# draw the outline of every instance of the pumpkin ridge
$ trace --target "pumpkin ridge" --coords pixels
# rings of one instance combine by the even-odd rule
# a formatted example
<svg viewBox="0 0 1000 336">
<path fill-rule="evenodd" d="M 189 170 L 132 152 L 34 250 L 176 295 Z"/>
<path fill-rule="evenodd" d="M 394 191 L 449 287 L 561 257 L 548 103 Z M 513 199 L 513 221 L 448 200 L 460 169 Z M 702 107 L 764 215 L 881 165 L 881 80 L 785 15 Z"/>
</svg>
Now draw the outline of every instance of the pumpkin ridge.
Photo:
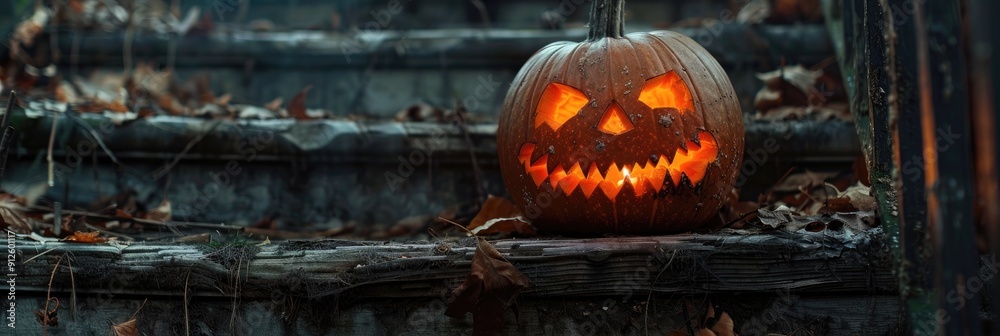
<svg viewBox="0 0 1000 336">
<path fill-rule="evenodd" d="M 623 43 L 628 46 L 631 51 L 632 51 L 633 59 L 628 59 L 623 63 L 630 64 L 639 64 L 641 68 L 637 69 L 629 69 L 628 72 L 639 70 L 640 74 L 644 74 L 645 65 L 640 57 L 633 40 L 630 36 L 625 36 L 622 38 L 625 42 Z M 638 91 L 635 95 L 637 100 L 640 92 L 641 93 L 643 85 L 645 85 L 646 78 L 640 76 L 642 83 L 634 83 L 633 86 L 634 87 L 638 86 Z M 632 87 L 627 90 L 632 90 Z"/>
</svg>

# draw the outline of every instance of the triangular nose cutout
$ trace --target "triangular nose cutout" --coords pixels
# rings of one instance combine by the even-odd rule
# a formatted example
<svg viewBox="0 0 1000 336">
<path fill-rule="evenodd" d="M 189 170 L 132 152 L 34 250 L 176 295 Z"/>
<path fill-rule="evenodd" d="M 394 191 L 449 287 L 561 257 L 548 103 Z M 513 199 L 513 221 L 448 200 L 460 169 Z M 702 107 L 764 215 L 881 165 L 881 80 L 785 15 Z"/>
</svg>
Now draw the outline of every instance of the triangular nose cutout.
<svg viewBox="0 0 1000 336">
<path fill-rule="evenodd" d="M 598 129 L 606 134 L 617 135 L 624 133 L 634 128 L 633 124 L 625 114 L 620 106 L 616 102 L 612 101 L 611 105 L 607 109 L 598 125 Z"/>
</svg>

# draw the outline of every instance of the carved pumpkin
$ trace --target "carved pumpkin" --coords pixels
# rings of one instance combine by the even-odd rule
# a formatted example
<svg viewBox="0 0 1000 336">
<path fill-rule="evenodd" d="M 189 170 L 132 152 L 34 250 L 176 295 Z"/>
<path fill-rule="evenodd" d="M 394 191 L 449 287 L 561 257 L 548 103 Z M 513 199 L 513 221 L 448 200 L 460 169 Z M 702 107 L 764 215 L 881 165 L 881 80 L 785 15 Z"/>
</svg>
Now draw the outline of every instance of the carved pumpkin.
<svg viewBox="0 0 1000 336">
<path fill-rule="evenodd" d="M 548 45 L 531 57 L 516 77 L 508 93 L 501 114 L 498 135 L 499 158 L 504 180 L 513 200 L 540 229 L 563 233 L 619 234 L 679 232 L 700 228 L 717 214 L 736 177 L 743 150 L 743 121 L 739 103 L 725 71 L 705 49 L 683 34 L 667 31 L 622 35 L 623 0 L 593 0 L 589 38 L 583 42 L 558 42 Z"/>
</svg>

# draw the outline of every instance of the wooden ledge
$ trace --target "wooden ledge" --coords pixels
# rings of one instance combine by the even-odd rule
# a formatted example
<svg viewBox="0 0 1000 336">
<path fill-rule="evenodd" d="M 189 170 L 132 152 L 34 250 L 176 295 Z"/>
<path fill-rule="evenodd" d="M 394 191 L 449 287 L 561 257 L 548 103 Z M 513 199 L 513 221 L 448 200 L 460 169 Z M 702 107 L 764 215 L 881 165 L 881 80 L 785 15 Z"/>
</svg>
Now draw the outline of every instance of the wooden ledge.
<svg viewBox="0 0 1000 336">
<path fill-rule="evenodd" d="M 467 275 L 476 242 L 470 238 L 438 242 L 366 242 L 335 240 L 288 241 L 259 246 L 254 242 L 222 244 L 179 244 L 141 243 L 130 245 L 51 243 L 17 240 L 17 283 L 20 292 L 45 293 L 57 258 L 67 257 L 56 272 L 51 287 L 52 293 L 97 293 L 182 296 L 186 285 L 191 294 L 206 297 L 240 297 L 245 300 L 267 299 L 277 292 L 313 299 L 344 295 L 357 298 L 437 298 L 459 285 Z M 583 239 L 511 239 L 492 242 L 534 285 L 521 296 L 528 298 L 632 295 L 636 290 L 666 293 L 748 293 L 785 290 L 828 295 L 838 293 L 892 294 L 896 292 L 887 252 L 881 241 L 880 228 L 865 232 L 795 232 L 695 234 L 668 236 Z"/>
</svg>

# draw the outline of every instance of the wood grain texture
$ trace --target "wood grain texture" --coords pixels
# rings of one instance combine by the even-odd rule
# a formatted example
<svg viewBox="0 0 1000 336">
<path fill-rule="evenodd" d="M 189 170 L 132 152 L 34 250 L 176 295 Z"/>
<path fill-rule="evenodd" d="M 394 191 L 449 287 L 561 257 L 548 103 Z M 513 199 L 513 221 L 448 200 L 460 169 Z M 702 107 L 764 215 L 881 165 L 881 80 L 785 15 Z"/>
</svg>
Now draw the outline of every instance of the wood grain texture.
<svg viewBox="0 0 1000 336">
<path fill-rule="evenodd" d="M 125 322 L 145 299 L 149 300 L 138 316 L 140 331 L 151 335 L 184 333 L 185 301 L 189 312 L 188 323 L 194 334 L 292 334 L 313 335 L 471 333 L 471 316 L 454 320 L 443 315 L 449 294 L 468 274 L 475 240 L 467 238 L 447 241 L 399 243 L 331 240 L 313 241 L 289 241 L 257 247 L 247 243 L 224 245 L 135 244 L 128 246 L 41 243 L 18 240 L 18 310 L 21 317 L 43 302 L 55 259 L 65 257 L 55 275 L 51 295 L 60 299 L 62 326 L 47 331 L 52 334 L 101 334 L 108 326 L 105 321 Z M 898 334 L 900 304 L 878 228 L 868 232 L 775 232 L 755 235 L 732 232 L 723 234 L 583 239 L 517 239 L 494 241 L 495 247 L 532 281 L 532 287 L 521 295 L 517 318 L 509 316 L 505 334 L 644 334 L 647 327 L 653 335 L 684 327 L 684 302 L 713 303 L 733 316 L 738 333 L 747 335 L 806 330 L 815 335 L 871 335 Z M 41 334 L 40 326 L 26 318 L 18 321 L 26 335 Z M 76 293 L 77 320 L 71 318 L 73 285 Z"/>
<path fill-rule="evenodd" d="M 45 291 L 56 257 L 71 256 L 77 292 L 112 292 L 142 294 L 180 294 L 186 275 L 190 271 L 189 289 L 203 296 L 232 296 L 232 285 L 239 284 L 242 298 L 268 297 L 273 290 L 291 291 L 314 298 L 338 294 L 380 298 L 435 297 L 459 284 L 468 273 L 474 245 L 472 238 L 442 242 L 387 243 L 330 240 L 316 241 L 290 241 L 258 247 L 246 243 L 216 247 L 206 245 L 136 244 L 129 246 L 91 245 L 19 241 L 17 248 L 23 260 L 34 259 L 18 267 L 18 283 L 23 291 Z M 496 248 L 534 283 L 524 296 L 537 297 L 604 295 L 629 295 L 639 288 L 667 293 L 731 293 L 789 289 L 797 291 L 831 293 L 839 292 L 896 293 L 884 249 L 876 234 L 826 231 L 814 233 L 791 233 L 700 235 L 583 239 L 518 239 L 495 241 Z M 68 268 L 57 270 L 52 292 L 68 292 L 71 286 Z M 108 288 L 113 279 L 122 284 Z"/>
<path fill-rule="evenodd" d="M 171 334 L 184 331 L 184 287 L 188 286 L 189 323 L 195 334 L 287 334 L 470 334 L 472 318 L 450 319 L 443 315 L 449 293 L 468 275 L 475 240 L 465 238 L 440 242 L 391 243 L 332 240 L 283 242 L 259 247 L 244 243 L 220 247 L 148 243 L 120 246 L 17 241 L 19 310 L 23 315 L 42 302 L 56 258 L 71 258 L 73 277 L 65 259 L 55 274 L 51 293 L 63 303 L 62 326 L 48 331 L 53 334 L 101 334 L 106 320 L 124 322 L 146 298 L 150 299 L 139 316 L 140 331 L 150 334 Z M 723 234 L 583 239 L 512 239 L 493 242 L 499 251 L 532 281 L 532 287 L 521 295 L 517 319 L 509 315 L 505 334 L 644 334 L 647 325 L 653 335 L 683 327 L 683 300 L 715 303 L 734 317 L 737 330 L 746 335 L 807 330 L 814 334 L 897 334 L 899 302 L 879 228 L 869 232 L 776 232 L 760 234 L 727 233 Z M 72 285 L 77 295 L 78 320 L 70 319 Z M 35 333 L 34 321 L 24 319 L 28 335 Z"/>
</svg>

